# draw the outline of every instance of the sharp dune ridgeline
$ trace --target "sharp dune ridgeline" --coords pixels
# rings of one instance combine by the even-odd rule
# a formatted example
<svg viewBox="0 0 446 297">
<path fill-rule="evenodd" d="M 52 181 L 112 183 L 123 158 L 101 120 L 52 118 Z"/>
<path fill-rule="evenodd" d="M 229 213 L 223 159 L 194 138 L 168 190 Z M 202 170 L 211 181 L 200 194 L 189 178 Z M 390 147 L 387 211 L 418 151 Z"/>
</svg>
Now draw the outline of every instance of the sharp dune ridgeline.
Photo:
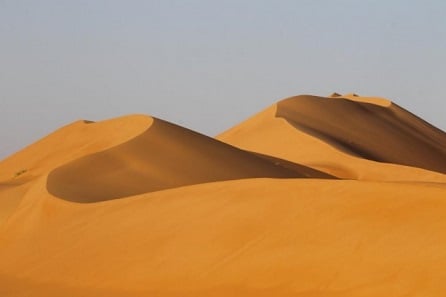
<svg viewBox="0 0 446 297">
<path fill-rule="evenodd" d="M 294 296 L 298 297 L 379 296 L 446 296 L 446 134 L 388 99 L 335 93 L 328 97 L 302 95 L 283 100 L 213 138 L 151 116 L 133 115 L 97 122 L 80 121 L 67 125 L 0 162 L 0 296 L 108 296 L 182 296 Z"/>
<path fill-rule="evenodd" d="M 437 178 L 443 182 L 446 171 L 446 134 L 442 131 L 393 103 L 383 98 L 361 97 L 355 94 L 343 96 L 333 94 L 330 98 L 304 95 L 290 98 L 281 101 L 242 123 L 217 136 L 220 140 L 245 149 L 278 157 L 319 169 L 344 178 L 372 180 L 413 180 Z M 442 173 L 438 175 L 431 172 Z"/>
</svg>

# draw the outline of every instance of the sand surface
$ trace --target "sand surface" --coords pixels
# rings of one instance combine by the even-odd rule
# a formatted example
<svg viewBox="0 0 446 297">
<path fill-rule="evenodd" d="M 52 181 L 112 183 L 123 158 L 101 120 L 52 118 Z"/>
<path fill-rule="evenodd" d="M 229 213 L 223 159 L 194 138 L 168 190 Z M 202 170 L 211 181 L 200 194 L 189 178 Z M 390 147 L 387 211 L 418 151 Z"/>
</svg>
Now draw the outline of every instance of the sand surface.
<svg viewBox="0 0 446 297">
<path fill-rule="evenodd" d="M 214 138 L 209 137 L 153 117 L 134 115 L 94 123 L 79 121 L 64 127 L 0 162 L 0 296 L 319 296 L 446 296 L 446 134 L 387 99 L 334 94 L 329 97 L 299 96 L 283 100 Z"/>
<path fill-rule="evenodd" d="M 283 100 L 236 126 L 217 136 L 218 139 L 241 148 L 278 157 L 319 169 L 343 178 L 374 180 L 400 181 L 405 180 L 444 181 L 444 174 L 435 174 L 446 172 L 446 134 L 440 130 L 386 99 L 354 96 L 320 97 L 303 95 Z"/>
</svg>

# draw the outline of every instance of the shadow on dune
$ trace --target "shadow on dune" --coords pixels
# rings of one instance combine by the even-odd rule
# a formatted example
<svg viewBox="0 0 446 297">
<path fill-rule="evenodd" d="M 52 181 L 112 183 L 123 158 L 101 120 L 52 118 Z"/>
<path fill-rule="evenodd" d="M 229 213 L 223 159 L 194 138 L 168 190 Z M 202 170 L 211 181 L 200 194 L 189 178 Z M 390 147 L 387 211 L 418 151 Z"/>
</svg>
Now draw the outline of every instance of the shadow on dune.
<svg viewBox="0 0 446 297">
<path fill-rule="evenodd" d="M 131 140 L 108 150 L 92 154 L 70 162 L 50 172 L 47 182 L 47 189 L 53 195 L 66 200 L 85 203 L 102 201 L 126 197 L 139 194 L 190 185 L 210 182 L 251 178 L 294 178 L 305 177 L 332 178 L 329 175 L 307 167 L 275 158 L 256 155 L 187 129 L 155 118 L 152 125 L 147 131 Z"/>
<path fill-rule="evenodd" d="M 392 163 L 422 168 L 443 173 L 446 173 L 446 137 L 445 133 L 395 104 L 388 107 L 362 102 L 357 102 L 345 99 L 333 99 L 311 96 L 299 96 L 281 101 L 277 105 L 276 117 L 283 118 L 294 127 L 325 142 L 342 151 L 357 157 L 381 162 Z"/>
</svg>

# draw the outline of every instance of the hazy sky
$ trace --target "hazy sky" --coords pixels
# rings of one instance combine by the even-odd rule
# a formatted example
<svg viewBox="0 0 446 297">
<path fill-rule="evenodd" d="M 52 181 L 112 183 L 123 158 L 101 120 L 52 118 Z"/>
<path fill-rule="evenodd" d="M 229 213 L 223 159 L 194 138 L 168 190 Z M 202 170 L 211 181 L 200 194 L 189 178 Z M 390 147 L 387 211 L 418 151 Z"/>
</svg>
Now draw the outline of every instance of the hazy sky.
<svg viewBox="0 0 446 297">
<path fill-rule="evenodd" d="M 333 92 L 381 96 L 389 98 L 444 130 L 446 126 L 444 89 L 446 85 L 446 1 L 397 1 L 373 0 L 246 1 L 168 1 L 93 1 L 0 0 L 0 159 L 62 126 L 78 119 L 98 120 L 133 113 L 151 114 L 209 135 L 215 135 L 282 98 L 299 94 L 327 95 Z"/>
</svg>

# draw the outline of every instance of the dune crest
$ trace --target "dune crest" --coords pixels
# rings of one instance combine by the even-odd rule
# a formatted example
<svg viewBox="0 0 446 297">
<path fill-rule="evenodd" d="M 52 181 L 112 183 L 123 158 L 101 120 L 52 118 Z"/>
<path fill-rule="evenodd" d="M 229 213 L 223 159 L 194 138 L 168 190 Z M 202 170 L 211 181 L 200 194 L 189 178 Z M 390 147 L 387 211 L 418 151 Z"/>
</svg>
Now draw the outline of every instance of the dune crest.
<svg viewBox="0 0 446 297">
<path fill-rule="evenodd" d="M 367 103 L 376 105 L 384 107 L 391 107 L 393 103 L 389 100 L 384 98 L 376 97 L 365 97 L 357 95 L 358 94 L 350 93 L 352 94 L 348 94 L 337 96 L 339 98 L 345 99 L 362 103 Z"/>
<path fill-rule="evenodd" d="M 372 99 L 360 97 L 353 99 L 306 96 L 298 96 L 283 100 L 237 126 L 216 137 L 221 140 L 242 148 L 275 156 L 325 171 L 343 178 L 368 179 L 386 178 L 387 172 L 381 173 L 383 169 L 393 170 L 394 180 L 404 179 L 413 180 L 423 175 L 423 169 L 442 173 L 446 173 L 446 136 L 444 132 L 432 126 L 395 104 L 382 106 L 380 97 L 373 104 L 369 103 Z M 441 181 L 444 175 L 424 172 L 430 176 L 436 175 Z M 405 168 L 391 168 L 402 164 Z M 420 168 L 409 169 L 407 166 Z"/>
<path fill-rule="evenodd" d="M 446 133 L 427 125 L 424 121 L 415 117 L 398 106 L 393 105 L 389 108 L 384 108 L 375 104 L 318 98 L 316 97 L 302 96 L 281 101 L 277 105 L 276 116 L 283 118 L 295 127 L 326 141 L 353 155 L 376 161 L 411 166 L 446 173 L 446 148 L 442 144 L 446 143 Z"/>
<path fill-rule="evenodd" d="M 151 124 L 152 118 L 142 115 L 130 115 L 98 122 L 80 120 L 65 126 L 3 160 L 0 163 L 0 182 L 8 182 L 15 179 L 21 179 L 27 176 L 34 178 L 46 173 L 50 170 L 64 163 L 88 154 L 106 149 L 126 141 L 145 131 Z M 23 175 L 17 176 L 17 173 L 23 170 L 25 171 Z"/>
<path fill-rule="evenodd" d="M 126 141 L 145 131 L 151 124 L 151 118 L 143 115 L 130 115 L 98 122 L 84 120 L 80 120 L 65 126 L 1 161 L 0 162 L 0 224 L 9 217 L 20 203 L 24 195 L 33 185 L 35 180 L 57 167 L 74 159 L 107 149 Z"/>
</svg>

